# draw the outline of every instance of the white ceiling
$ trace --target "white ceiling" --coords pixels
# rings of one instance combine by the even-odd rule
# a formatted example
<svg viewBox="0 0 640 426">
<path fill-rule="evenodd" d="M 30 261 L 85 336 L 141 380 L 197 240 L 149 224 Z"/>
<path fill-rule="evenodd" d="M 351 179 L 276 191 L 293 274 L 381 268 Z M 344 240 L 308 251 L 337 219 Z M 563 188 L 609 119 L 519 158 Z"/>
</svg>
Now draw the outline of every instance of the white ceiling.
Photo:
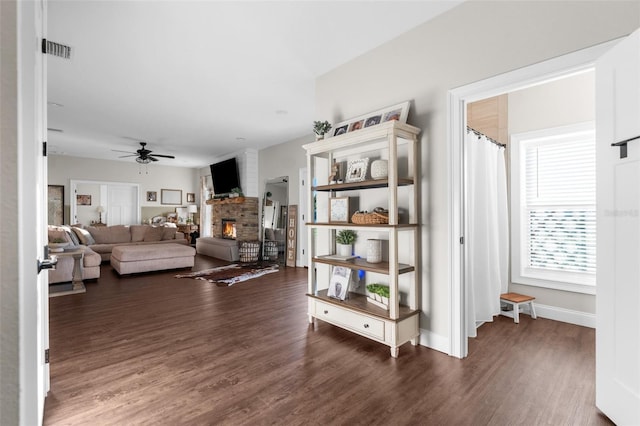
<svg viewBox="0 0 640 426">
<path fill-rule="evenodd" d="M 48 128 L 62 131 L 49 131 L 49 153 L 116 160 L 123 154 L 111 150 L 136 151 L 139 141 L 146 141 L 153 153 L 175 155 L 176 159 L 161 159 L 160 164 L 187 167 L 203 167 L 227 154 L 247 148 L 260 149 L 312 133 L 312 121 L 326 118 L 314 116 L 315 78 L 450 9 L 461 1 L 216 1 L 84 1 L 48 0 L 48 40 L 72 46 L 72 60 L 48 56 Z"/>
</svg>

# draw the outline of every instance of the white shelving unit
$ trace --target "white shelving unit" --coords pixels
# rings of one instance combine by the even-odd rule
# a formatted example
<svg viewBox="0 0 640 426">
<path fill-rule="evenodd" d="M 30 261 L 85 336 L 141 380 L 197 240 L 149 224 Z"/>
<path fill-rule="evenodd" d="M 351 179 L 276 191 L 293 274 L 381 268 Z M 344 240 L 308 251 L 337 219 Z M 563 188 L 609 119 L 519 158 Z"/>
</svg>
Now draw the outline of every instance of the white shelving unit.
<svg viewBox="0 0 640 426">
<path fill-rule="evenodd" d="M 311 222 L 307 222 L 309 263 L 308 290 L 308 322 L 313 323 L 315 318 L 351 331 L 389 346 L 393 358 L 398 356 L 399 346 L 407 342 L 417 345 L 419 340 L 420 236 L 419 214 L 418 136 L 420 129 L 395 120 L 305 145 L 309 185 L 308 204 L 314 212 Z M 327 297 L 327 292 L 332 266 L 346 266 L 357 274 L 360 269 L 377 281 L 386 281 L 390 288 L 389 309 L 385 310 L 368 302 L 363 288 L 351 293 L 345 301 Z M 389 224 L 361 225 L 350 223 L 330 223 L 327 211 L 328 198 L 345 195 L 359 200 L 359 210 L 370 210 L 381 205 L 369 205 L 383 200 L 389 211 Z M 366 253 L 355 252 L 360 258 L 345 261 L 325 258 L 335 252 L 335 232 L 341 229 L 357 230 L 359 241 L 369 235 L 386 240 L 387 255 L 382 263 L 366 263 Z M 327 182 L 333 161 L 345 164 L 350 160 L 366 158 L 380 158 L 388 160 L 388 178 L 375 180 L 367 177 L 364 181 L 334 184 Z M 406 299 L 401 303 L 401 286 Z"/>
</svg>

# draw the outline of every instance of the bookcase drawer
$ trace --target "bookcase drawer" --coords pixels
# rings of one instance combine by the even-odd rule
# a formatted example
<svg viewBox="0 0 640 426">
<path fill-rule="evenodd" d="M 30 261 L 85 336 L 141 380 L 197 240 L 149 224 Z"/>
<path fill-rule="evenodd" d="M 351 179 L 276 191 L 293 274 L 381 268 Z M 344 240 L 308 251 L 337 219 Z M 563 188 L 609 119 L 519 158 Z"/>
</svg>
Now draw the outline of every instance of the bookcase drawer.
<svg viewBox="0 0 640 426">
<path fill-rule="evenodd" d="M 315 301 L 315 315 L 317 318 L 336 325 L 342 326 L 360 334 L 373 337 L 380 340 L 384 341 L 384 321 L 380 320 L 349 310 L 341 308 L 337 306 L 317 301 Z"/>
</svg>

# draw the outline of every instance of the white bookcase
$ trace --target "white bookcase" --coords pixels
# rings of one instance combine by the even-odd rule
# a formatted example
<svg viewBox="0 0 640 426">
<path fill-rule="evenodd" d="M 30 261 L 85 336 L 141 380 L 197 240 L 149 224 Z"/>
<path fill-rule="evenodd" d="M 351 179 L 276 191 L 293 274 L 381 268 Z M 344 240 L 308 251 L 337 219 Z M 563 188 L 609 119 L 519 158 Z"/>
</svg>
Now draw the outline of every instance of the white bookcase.
<svg viewBox="0 0 640 426">
<path fill-rule="evenodd" d="M 419 178 L 418 128 L 395 121 L 391 121 L 305 145 L 309 185 L 308 204 L 312 213 L 311 220 L 307 222 L 309 266 L 308 287 L 308 315 L 310 324 L 317 318 L 389 346 L 393 357 L 398 357 L 399 346 L 407 342 L 417 345 L 419 340 L 420 238 L 419 211 Z M 334 223 L 329 220 L 328 205 L 331 197 L 347 197 L 357 203 L 359 210 L 371 211 L 376 207 L 386 207 L 389 212 L 389 224 L 360 225 L 352 223 Z M 334 161 L 342 165 L 341 175 L 344 180 L 347 162 L 369 157 L 369 165 L 375 159 L 385 159 L 388 163 L 388 178 L 372 179 L 368 171 L 364 181 L 354 182 L 332 183 L 328 181 Z M 365 280 L 359 281 L 359 287 L 351 290 L 346 301 L 327 297 L 332 267 L 341 266 L 351 268 L 353 276 L 359 277 L 359 271 L 364 271 Z M 331 258 L 335 251 L 335 233 L 342 229 L 353 229 L 359 234 L 354 254 L 360 257 L 348 261 Z M 388 310 L 367 301 L 365 285 L 373 282 L 389 285 L 390 294 Z M 384 240 L 383 249 L 384 257 L 382 263 L 367 263 L 366 258 L 366 242 L 368 238 Z"/>
</svg>

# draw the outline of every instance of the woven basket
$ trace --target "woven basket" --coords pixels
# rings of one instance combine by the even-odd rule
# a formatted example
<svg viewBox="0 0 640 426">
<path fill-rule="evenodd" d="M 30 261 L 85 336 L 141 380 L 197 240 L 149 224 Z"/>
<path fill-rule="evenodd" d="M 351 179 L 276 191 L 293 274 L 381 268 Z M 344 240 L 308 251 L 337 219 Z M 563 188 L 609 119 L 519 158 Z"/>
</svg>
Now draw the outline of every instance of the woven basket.
<svg viewBox="0 0 640 426">
<path fill-rule="evenodd" d="M 388 219 L 388 213 L 374 212 L 368 213 L 370 212 L 355 212 L 351 219 L 353 223 L 358 224 L 387 224 L 389 220 Z"/>
<path fill-rule="evenodd" d="M 253 262 L 257 262 L 259 258 L 260 248 L 260 241 L 245 241 L 240 244 L 239 251 L 239 257 L 240 262 L 246 263 Z"/>
</svg>

